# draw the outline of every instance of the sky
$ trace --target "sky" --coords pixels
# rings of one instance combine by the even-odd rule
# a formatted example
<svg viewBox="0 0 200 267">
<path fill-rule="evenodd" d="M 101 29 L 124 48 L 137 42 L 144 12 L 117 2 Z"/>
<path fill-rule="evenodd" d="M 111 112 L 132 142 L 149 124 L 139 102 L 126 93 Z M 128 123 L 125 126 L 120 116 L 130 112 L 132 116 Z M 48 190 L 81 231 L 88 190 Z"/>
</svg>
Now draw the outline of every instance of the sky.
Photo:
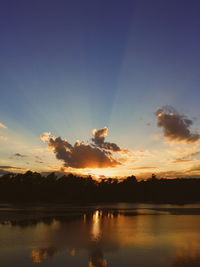
<svg viewBox="0 0 200 267">
<path fill-rule="evenodd" d="M 30 170 L 42 172 L 61 171 L 93 175 L 97 177 L 134 175 L 145 178 L 153 173 L 163 177 L 200 177 L 200 111 L 199 107 L 200 91 L 200 0 L 108 0 L 71 0 L 65 1 L 37 0 L 21 1 L 8 0 L 1 1 L 0 18 L 0 31 L 1 35 L 0 50 L 0 171 L 22 172 Z"/>
</svg>

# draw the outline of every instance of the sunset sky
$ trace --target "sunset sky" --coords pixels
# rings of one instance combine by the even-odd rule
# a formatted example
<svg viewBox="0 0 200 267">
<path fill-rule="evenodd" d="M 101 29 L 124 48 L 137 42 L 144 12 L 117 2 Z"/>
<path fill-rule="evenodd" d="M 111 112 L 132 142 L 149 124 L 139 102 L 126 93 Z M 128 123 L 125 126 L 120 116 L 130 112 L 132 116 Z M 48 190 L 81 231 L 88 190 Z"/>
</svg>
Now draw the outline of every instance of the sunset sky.
<svg viewBox="0 0 200 267">
<path fill-rule="evenodd" d="M 200 41 L 200 0 L 119 0 L 62 0 L 40 0 L 20 1 L 9 0 L 1 2 L 0 15 L 0 31 L 1 35 L 0 50 L 0 174 L 4 171 L 22 172 L 30 170 L 42 172 L 61 171 L 93 175 L 97 177 L 106 176 L 125 176 L 133 174 L 139 177 L 147 177 L 154 173 L 162 177 L 200 177 Z"/>
</svg>

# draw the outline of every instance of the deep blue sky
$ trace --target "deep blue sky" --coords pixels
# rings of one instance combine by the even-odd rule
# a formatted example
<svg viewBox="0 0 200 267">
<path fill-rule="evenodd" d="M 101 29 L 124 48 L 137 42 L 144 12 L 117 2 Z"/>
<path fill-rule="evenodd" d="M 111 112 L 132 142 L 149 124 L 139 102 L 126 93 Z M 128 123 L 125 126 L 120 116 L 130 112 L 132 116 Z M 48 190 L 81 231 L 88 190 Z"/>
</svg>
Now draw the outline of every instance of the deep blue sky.
<svg viewBox="0 0 200 267">
<path fill-rule="evenodd" d="M 109 127 L 114 141 L 118 140 L 122 144 L 127 147 L 135 148 L 157 146 L 157 141 L 146 138 L 147 135 L 151 136 L 156 130 L 156 125 L 154 113 L 158 107 L 167 104 L 172 105 L 180 111 L 197 118 L 194 126 L 198 130 L 200 113 L 199 107 L 200 91 L 200 0 L 146 0 L 130 1 L 102 0 L 56 1 L 46 0 L 12 1 L 6 0 L 1 2 L 0 15 L 0 31 L 1 35 L 0 50 L 0 121 L 24 138 L 28 138 L 29 133 L 33 140 L 40 142 L 38 136 L 45 131 L 50 131 L 54 134 L 66 137 L 73 141 L 77 139 L 89 139 L 91 129 L 105 126 Z"/>
</svg>

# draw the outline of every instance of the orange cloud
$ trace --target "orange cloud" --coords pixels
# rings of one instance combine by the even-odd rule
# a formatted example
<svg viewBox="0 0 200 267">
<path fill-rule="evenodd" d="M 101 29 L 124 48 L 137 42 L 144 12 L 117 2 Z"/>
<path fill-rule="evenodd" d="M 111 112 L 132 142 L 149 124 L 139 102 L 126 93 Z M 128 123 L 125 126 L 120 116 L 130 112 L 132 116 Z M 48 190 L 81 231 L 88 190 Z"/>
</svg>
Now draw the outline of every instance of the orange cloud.
<svg viewBox="0 0 200 267">
<path fill-rule="evenodd" d="M 40 139 L 45 142 L 48 141 L 51 135 L 51 133 L 49 132 L 45 132 L 40 135 Z"/>
</svg>

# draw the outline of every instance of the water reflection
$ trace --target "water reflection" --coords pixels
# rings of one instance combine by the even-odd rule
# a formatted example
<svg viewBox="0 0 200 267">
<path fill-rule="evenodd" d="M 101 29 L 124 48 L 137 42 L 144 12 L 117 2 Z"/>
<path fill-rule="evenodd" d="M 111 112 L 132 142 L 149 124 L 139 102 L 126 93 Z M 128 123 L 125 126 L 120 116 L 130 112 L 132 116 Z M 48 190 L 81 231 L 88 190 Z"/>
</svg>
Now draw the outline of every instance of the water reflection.
<svg viewBox="0 0 200 267">
<path fill-rule="evenodd" d="M 95 211 L 92 217 L 92 238 L 95 240 L 99 238 L 100 238 L 100 215 L 101 215 L 99 211 L 97 211 L 99 210 Z"/>
<path fill-rule="evenodd" d="M 106 211 L 99 209 L 82 214 L 76 214 L 69 216 L 57 216 L 18 221 L 5 221 L 0 228 L 1 241 L 0 246 L 0 266 L 14 266 L 11 262 L 11 255 L 18 255 L 27 260 L 25 264 L 19 265 L 28 267 L 32 264 L 43 265 L 48 259 L 48 266 L 77 266 L 99 267 L 118 266 L 165 267 L 192 267 L 200 266 L 200 216 L 194 215 L 141 215 L 124 213 L 116 210 L 112 211 Z"/>
<path fill-rule="evenodd" d="M 197 253 L 195 256 L 194 254 L 189 252 L 188 254 L 182 254 L 184 253 L 178 254 L 177 254 L 174 260 L 173 267 L 196 267 L 200 266 L 200 253 Z"/>
<path fill-rule="evenodd" d="M 90 255 L 90 259 L 88 263 L 88 266 L 91 267 L 106 267 L 107 265 L 107 260 L 105 259 L 103 254 L 100 248 L 96 247 L 98 248 L 93 248 L 92 254 Z"/>
<path fill-rule="evenodd" d="M 47 248 L 33 249 L 31 253 L 31 259 L 33 263 L 40 263 L 44 260 L 48 258 L 50 258 L 59 253 L 58 249 L 54 247 L 49 247 Z"/>
</svg>

